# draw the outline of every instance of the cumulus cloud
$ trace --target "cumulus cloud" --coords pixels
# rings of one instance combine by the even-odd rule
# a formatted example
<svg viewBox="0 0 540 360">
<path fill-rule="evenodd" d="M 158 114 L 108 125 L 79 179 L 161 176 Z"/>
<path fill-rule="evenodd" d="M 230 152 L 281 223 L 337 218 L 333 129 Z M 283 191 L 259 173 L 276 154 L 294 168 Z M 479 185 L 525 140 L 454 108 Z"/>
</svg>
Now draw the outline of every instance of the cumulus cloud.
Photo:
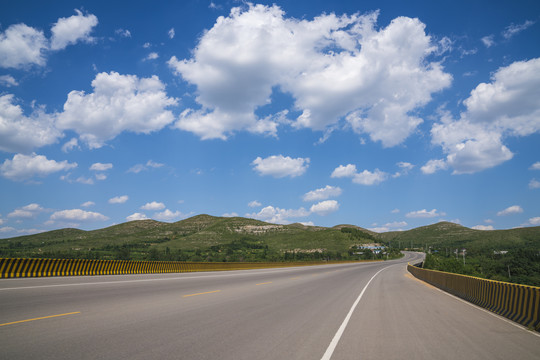
<svg viewBox="0 0 540 360">
<path fill-rule="evenodd" d="M 435 217 L 444 216 L 447 214 L 443 212 L 438 213 L 436 208 L 431 210 L 432 211 L 428 211 L 425 209 L 421 209 L 423 210 L 414 211 L 407 213 L 405 216 L 409 218 L 431 218 Z"/>
<path fill-rule="evenodd" d="M 358 184 L 370 186 L 371 185 L 376 185 L 386 180 L 388 176 L 388 174 L 379 170 L 380 169 L 376 169 L 372 172 L 365 170 L 360 173 L 355 174 L 352 181 Z"/>
<path fill-rule="evenodd" d="M 3 33 L 0 33 L 0 67 L 7 68 L 23 68 L 32 65 L 43 66 L 46 62 L 45 53 L 48 48 L 48 42 L 42 31 L 40 31 L 21 23 L 9 26 Z"/>
<path fill-rule="evenodd" d="M 345 166 L 341 165 L 332 172 L 331 177 L 334 178 L 350 177 L 354 183 L 368 186 L 372 185 L 376 185 L 384 181 L 388 178 L 388 173 L 376 169 L 372 172 L 368 170 L 363 170 L 362 172 L 358 172 L 356 166 L 351 164 Z"/>
<path fill-rule="evenodd" d="M 311 206 L 310 211 L 321 216 L 325 216 L 338 210 L 339 208 L 339 203 L 335 200 L 325 200 Z"/>
<path fill-rule="evenodd" d="M 528 224 L 535 226 L 540 226 L 540 217 L 533 217 L 528 220 Z"/>
<path fill-rule="evenodd" d="M 70 163 L 66 160 L 59 162 L 47 159 L 45 156 L 33 153 L 31 155 L 15 154 L 12 160 L 6 159 L 2 165 L 0 165 L 0 175 L 11 180 L 17 181 L 21 181 L 29 179 L 35 176 L 44 177 L 54 172 L 65 171 L 77 167 L 77 163 Z"/>
<path fill-rule="evenodd" d="M 531 179 L 531 181 L 529 183 L 529 188 L 532 189 L 536 189 L 540 188 L 540 181 L 539 181 L 535 179 Z"/>
<path fill-rule="evenodd" d="M 30 116 L 25 116 L 20 106 L 16 104 L 16 100 L 12 94 L 0 95 L 0 150 L 8 152 L 20 152 L 27 153 L 36 148 L 55 143 L 62 134 L 55 126 L 54 121 L 54 117 L 44 112 L 43 108 L 39 107 L 35 108 Z"/>
<path fill-rule="evenodd" d="M 165 206 L 163 203 L 154 201 L 153 202 L 147 203 L 140 208 L 143 210 L 148 210 L 152 211 L 161 210 L 165 208 Z"/>
<path fill-rule="evenodd" d="M 87 42 L 93 42 L 94 40 L 90 35 L 91 32 L 98 23 L 98 19 L 95 15 L 91 14 L 84 15 L 79 9 L 74 11 L 78 14 L 65 18 L 59 18 L 57 22 L 51 28 L 52 35 L 50 48 L 53 50 L 59 50 L 63 49 L 69 45 L 75 44 L 80 41 Z"/>
<path fill-rule="evenodd" d="M 245 217 L 252 218 L 272 223 L 287 224 L 292 222 L 288 219 L 305 217 L 309 216 L 311 212 L 302 207 L 298 209 L 282 209 L 278 207 L 266 206 L 257 213 L 246 214 Z"/>
<path fill-rule="evenodd" d="M 444 170 L 448 168 L 448 166 L 447 162 L 443 159 L 433 159 L 431 160 L 430 160 L 423 166 L 421 168 L 422 173 L 427 174 L 432 174 L 440 170 Z"/>
<path fill-rule="evenodd" d="M 233 213 L 225 213 L 221 215 L 224 217 L 236 217 L 240 216 L 235 212 L 231 212 Z"/>
<path fill-rule="evenodd" d="M 99 163 L 99 162 L 91 165 L 90 170 L 95 171 L 105 171 L 109 170 L 113 168 L 113 164 L 111 163 Z"/>
<path fill-rule="evenodd" d="M 514 205 L 507 208 L 498 212 L 497 211 L 497 216 L 503 216 L 521 213 L 523 213 L 523 209 L 522 207 L 518 205 Z"/>
<path fill-rule="evenodd" d="M 115 33 L 121 37 L 131 38 L 131 32 L 129 30 L 125 29 L 119 29 L 115 30 Z"/>
<path fill-rule="evenodd" d="M 341 195 L 342 189 L 338 187 L 327 185 L 326 187 L 310 191 L 303 196 L 303 200 L 307 202 L 311 202 L 315 201 L 324 200 Z"/>
<path fill-rule="evenodd" d="M 345 166 L 341 165 L 336 168 L 332 173 L 331 176 L 332 178 L 353 177 L 357 174 L 357 170 L 355 165 L 351 164 L 349 164 Z"/>
<path fill-rule="evenodd" d="M 80 148 L 78 143 L 78 139 L 76 138 L 72 138 L 62 146 L 62 151 L 66 153 L 76 148 Z"/>
<path fill-rule="evenodd" d="M 70 222 L 73 221 L 105 221 L 109 219 L 108 217 L 96 212 L 92 212 L 86 211 L 79 209 L 72 209 L 70 210 L 65 210 L 54 212 L 50 217 L 50 221 L 59 221 L 63 222 L 66 221 Z"/>
<path fill-rule="evenodd" d="M 83 91 L 71 91 L 64 105 L 64 111 L 58 115 L 57 126 L 61 129 L 71 129 L 78 133 L 83 141 L 91 148 L 101 148 L 106 141 L 112 139 L 124 131 L 147 134 L 161 129 L 172 122 L 174 118 L 171 111 L 166 108 L 177 104 L 177 100 L 166 95 L 165 86 L 156 75 L 149 78 L 139 78 L 134 75 L 124 75 L 114 72 L 97 74 L 96 78 L 92 81 L 93 93 L 87 94 Z"/>
<path fill-rule="evenodd" d="M 395 231 L 401 231 L 404 227 L 408 225 L 407 222 L 403 221 L 399 222 L 395 221 L 397 222 L 390 222 L 378 227 L 369 228 L 369 230 L 380 233 L 382 232 Z"/>
<path fill-rule="evenodd" d="M 439 123 L 434 124 L 431 131 L 433 144 L 441 146 L 447 156 L 444 163 L 439 163 L 439 169 L 445 164 L 454 169 L 453 174 L 466 174 L 476 172 L 496 166 L 511 159 L 513 155 L 512 151 L 503 143 L 504 137 L 521 137 L 540 132 L 540 104 L 537 100 L 540 96 L 540 57 L 526 61 L 519 61 L 498 69 L 493 75 L 490 83 L 482 83 L 472 90 L 469 97 L 463 102 L 466 107 L 466 111 L 462 112 L 458 120 L 454 120 L 447 114 L 443 114 Z"/>
<path fill-rule="evenodd" d="M 532 167 L 528 168 L 531 170 L 540 170 L 540 161 L 538 162 L 537 162 L 530 166 Z"/>
<path fill-rule="evenodd" d="M 255 200 L 253 201 L 251 201 L 248 205 L 248 206 L 253 208 L 254 207 L 259 207 L 263 205 L 259 202 Z"/>
<path fill-rule="evenodd" d="M 175 30 L 176 29 L 172 28 L 168 31 L 168 35 L 170 39 L 173 39 L 175 36 Z"/>
<path fill-rule="evenodd" d="M 129 197 L 130 196 L 124 195 L 120 196 L 114 197 L 108 200 L 109 203 L 112 204 L 122 204 L 128 201 Z"/>
<path fill-rule="evenodd" d="M 36 215 L 44 210 L 39 204 L 33 203 L 17 209 L 16 209 L 7 215 L 8 218 L 32 218 L 36 216 Z"/>
<path fill-rule="evenodd" d="M 287 176 L 291 177 L 296 177 L 304 174 L 309 165 L 310 159 L 308 158 L 297 158 L 285 157 L 281 155 L 274 155 L 263 159 L 259 156 L 250 164 L 254 166 L 254 170 L 258 172 L 262 176 L 269 175 L 279 179 Z"/>
<path fill-rule="evenodd" d="M 164 166 L 164 164 L 153 162 L 152 160 L 148 160 L 146 164 L 137 164 L 130 168 L 127 172 L 138 173 L 149 170 L 149 168 L 159 168 L 163 166 Z"/>
<path fill-rule="evenodd" d="M 143 220 L 148 219 L 148 218 L 145 214 L 141 213 L 135 213 L 126 217 L 127 222 L 128 221 Z"/>
<path fill-rule="evenodd" d="M 159 54 L 155 52 L 151 52 L 151 53 L 147 55 L 144 59 L 144 61 L 153 60 L 158 59 L 159 58 Z"/>
<path fill-rule="evenodd" d="M 494 227 L 491 225 L 475 225 L 477 226 L 473 226 L 472 229 L 479 230 L 489 231 L 490 230 L 494 230 Z"/>
<path fill-rule="evenodd" d="M 169 221 L 186 217 L 187 216 L 179 211 L 172 212 L 171 210 L 167 209 L 166 208 L 163 212 L 155 213 L 153 216 L 154 219 L 162 221 Z"/>
<path fill-rule="evenodd" d="M 95 204 L 95 202 L 91 201 L 86 201 L 88 202 L 84 202 L 84 203 L 80 205 L 83 207 L 87 207 L 94 206 Z"/>
<path fill-rule="evenodd" d="M 292 120 L 294 127 L 324 130 L 345 118 L 355 132 L 368 134 L 373 141 L 381 141 L 384 147 L 397 145 L 410 135 L 423 120 L 410 113 L 430 102 L 433 93 L 448 87 L 452 77 L 444 72 L 440 64 L 426 59 L 440 47 L 425 33 L 425 25 L 417 19 L 398 17 L 387 26 L 379 29 L 376 25 L 378 13 L 346 15 L 323 14 L 311 20 L 286 17 L 279 6 L 249 5 L 244 8 L 233 8 L 228 17 L 219 17 L 213 27 L 204 33 L 193 52 L 192 58 L 180 60 L 174 56 L 167 62 L 175 73 L 197 87 L 199 109 L 187 109 L 175 124 L 180 129 L 193 132 L 204 139 L 217 138 L 223 139 L 235 131 L 245 130 L 257 133 L 276 134 L 278 122 L 272 119 L 260 119 L 254 114 L 257 109 L 270 103 L 273 89 L 279 89 L 294 97 L 294 110 L 300 111 L 302 115 Z"/>
<path fill-rule="evenodd" d="M 414 165 L 408 162 L 398 162 L 396 165 L 402 170 L 398 171 L 391 176 L 395 178 L 406 175 L 414 168 Z"/>
</svg>

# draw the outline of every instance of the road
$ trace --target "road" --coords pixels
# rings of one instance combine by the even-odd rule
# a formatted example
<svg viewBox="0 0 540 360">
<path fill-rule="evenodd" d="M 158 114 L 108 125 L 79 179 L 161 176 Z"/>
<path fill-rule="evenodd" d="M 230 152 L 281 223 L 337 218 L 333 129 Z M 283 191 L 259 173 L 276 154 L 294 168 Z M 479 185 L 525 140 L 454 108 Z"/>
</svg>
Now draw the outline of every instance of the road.
<svg viewBox="0 0 540 360">
<path fill-rule="evenodd" d="M 3 359 L 301 359 L 509 359 L 540 359 L 540 336 L 442 292 L 410 276 L 406 270 L 406 262 L 421 258 L 419 254 L 407 253 L 403 260 L 373 263 L 314 266 L 278 269 L 201 273 L 18 279 L 0 279 L 0 354 Z"/>
</svg>

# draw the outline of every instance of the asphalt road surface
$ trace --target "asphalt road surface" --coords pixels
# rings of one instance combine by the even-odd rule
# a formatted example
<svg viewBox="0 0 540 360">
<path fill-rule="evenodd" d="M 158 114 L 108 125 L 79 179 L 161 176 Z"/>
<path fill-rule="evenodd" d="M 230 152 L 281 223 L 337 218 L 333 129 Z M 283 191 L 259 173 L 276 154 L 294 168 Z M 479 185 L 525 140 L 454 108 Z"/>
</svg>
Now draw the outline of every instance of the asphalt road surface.
<svg viewBox="0 0 540 360">
<path fill-rule="evenodd" d="M 406 262 L 420 259 L 420 254 L 408 253 L 403 260 L 372 263 L 314 266 L 279 269 L 200 273 L 12 279 L 0 280 L 0 359 L 308 359 L 540 359 L 540 335 L 446 294 L 410 276 L 406 270 Z"/>
</svg>

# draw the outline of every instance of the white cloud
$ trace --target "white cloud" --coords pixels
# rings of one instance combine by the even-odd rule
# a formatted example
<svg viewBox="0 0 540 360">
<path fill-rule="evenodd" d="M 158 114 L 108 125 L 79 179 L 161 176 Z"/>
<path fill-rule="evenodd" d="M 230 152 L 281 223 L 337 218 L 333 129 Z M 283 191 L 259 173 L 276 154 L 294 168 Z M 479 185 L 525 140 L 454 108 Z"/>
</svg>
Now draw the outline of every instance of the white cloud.
<svg viewBox="0 0 540 360">
<path fill-rule="evenodd" d="M 376 169 L 372 172 L 368 170 L 365 170 L 359 173 L 355 165 L 349 164 L 345 166 L 341 165 L 332 172 L 331 177 L 334 178 L 351 177 L 353 182 L 358 184 L 365 185 L 376 185 L 384 181 L 388 178 L 388 173 Z"/>
<path fill-rule="evenodd" d="M 394 209 L 390 212 L 394 214 L 395 214 L 400 212 L 400 210 L 396 208 L 397 209 Z"/>
<path fill-rule="evenodd" d="M 285 157 L 281 155 L 274 155 L 263 159 L 259 156 L 250 164 L 254 166 L 254 170 L 258 172 L 262 176 L 269 175 L 279 179 L 287 176 L 296 177 L 305 173 L 309 165 L 310 159 L 308 158 L 298 158 L 294 159 L 290 157 Z"/>
<path fill-rule="evenodd" d="M 538 162 L 537 162 L 530 166 L 532 167 L 528 168 L 531 170 L 540 170 L 540 161 Z"/>
<path fill-rule="evenodd" d="M 528 221 L 529 224 L 535 226 L 540 226 L 540 217 L 533 217 L 534 218 L 530 218 Z"/>
<path fill-rule="evenodd" d="M 536 189 L 540 188 L 540 181 L 539 181 L 535 179 L 531 179 L 531 180 L 528 185 L 530 189 Z"/>
<path fill-rule="evenodd" d="M 512 24 L 506 27 L 502 34 L 505 39 L 508 40 L 512 37 L 520 32 L 525 30 L 529 27 L 531 26 L 536 22 L 528 20 L 527 20 L 522 24 Z"/>
<path fill-rule="evenodd" d="M 332 178 L 353 177 L 356 175 L 357 171 L 356 166 L 352 164 L 349 164 L 345 166 L 341 165 L 334 170 L 331 175 Z"/>
<path fill-rule="evenodd" d="M 324 200 L 341 195 L 342 189 L 338 187 L 327 185 L 326 187 L 310 191 L 303 196 L 303 200 L 307 202 L 311 202 L 315 201 Z"/>
<path fill-rule="evenodd" d="M 33 203 L 17 209 L 7 215 L 8 218 L 31 218 L 35 217 L 38 213 L 44 211 L 44 210 L 39 204 Z"/>
<path fill-rule="evenodd" d="M 172 112 L 165 108 L 178 104 L 177 100 L 167 96 L 164 90 L 165 86 L 157 76 L 139 79 L 136 75 L 121 75 L 115 72 L 97 74 L 96 78 L 92 81 L 93 93 L 87 94 L 83 91 L 71 91 L 64 105 L 64 111 L 58 115 L 57 126 L 62 129 L 70 129 L 76 131 L 84 142 L 91 148 L 98 148 L 103 146 L 106 141 L 112 139 L 124 131 L 147 134 L 161 129 L 172 122 L 174 118 Z"/>
<path fill-rule="evenodd" d="M 167 209 L 166 208 L 163 212 L 155 213 L 153 216 L 154 219 L 162 221 L 169 221 L 182 218 L 187 216 L 179 211 L 172 212 L 171 210 Z"/>
<path fill-rule="evenodd" d="M 173 39 L 175 36 L 175 30 L 176 29 L 172 28 L 168 31 L 168 35 L 170 39 Z"/>
<path fill-rule="evenodd" d="M 491 225 L 475 225 L 477 226 L 473 226 L 472 229 L 479 230 L 489 231 L 490 230 L 494 230 L 494 227 Z"/>
<path fill-rule="evenodd" d="M 16 229 L 12 227 L 3 227 L 1 228 L 0 229 L 0 233 L 7 233 L 14 232 Z"/>
<path fill-rule="evenodd" d="M 355 174 L 352 181 L 355 183 L 368 186 L 372 185 L 376 185 L 386 180 L 388 176 L 388 174 L 379 170 L 380 169 L 375 169 L 374 173 L 366 170 L 360 173 Z"/>
<path fill-rule="evenodd" d="M 428 161 L 425 165 L 421 167 L 421 171 L 425 174 L 432 174 L 439 170 L 444 170 L 448 168 L 448 166 L 445 160 L 443 159 L 433 159 Z"/>
<path fill-rule="evenodd" d="M 339 204 L 336 200 L 325 200 L 311 206 L 310 211 L 317 214 L 321 216 L 325 216 L 338 210 L 340 205 Z"/>
<path fill-rule="evenodd" d="M 96 180 L 102 181 L 107 179 L 107 175 L 106 174 L 98 173 L 96 174 L 95 175 Z"/>
<path fill-rule="evenodd" d="M 127 222 L 128 221 L 143 220 L 148 219 L 148 218 L 145 214 L 139 213 L 135 213 L 126 217 Z"/>
<path fill-rule="evenodd" d="M 89 185 L 93 185 L 94 183 L 93 179 L 91 178 L 87 178 L 83 176 L 79 176 L 75 181 L 82 184 Z"/>
<path fill-rule="evenodd" d="M 292 222 L 288 219 L 295 218 L 308 217 L 311 213 L 302 207 L 298 209 L 283 209 L 276 207 L 271 206 L 267 206 L 262 209 L 257 213 L 248 214 L 244 215 L 249 218 L 253 218 L 272 223 L 287 224 Z"/>
<path fill-rule="evenodd" d="M 62 134 L 55 126 L 53 116 L 46 114 L 41 107 L 35 108 L 29 117 L 25 116 L 20 106 L 15 104 L 16 100 L 12 94 L 0 95 L 0 150 L 8 152 L 22 152 L 27 153 L 36 148 L 55 143 Z"/>
<path fill-rule="evenodd" d="M 396 178 L 402 176 L 407 175 L 409 171 L 411 171 L 414 167 L 414 165 L 410 163 L 406 162 L 398 162 L 396 165 L 402 170 L 397 172 L 392 175 L 392 177 Z"/>
<path fill-rule="evenodd" d="M 259 207 L 263 205 L 259 202 L 255 200 L 253 201 L 251 201 L 248 205 L 248 206 L 253 208 L 254 207 Z"/>
<path fill-rule="evenodd" d="M 497 211 L 497 216 L 503 216 L 520 213 L 523 213 L 523 209 L 519 205 L 515 205 L 507 208 L 498 212 Z"/>
<path fill-rule="evenodd" d="M 78 139 L 76 138 L 72 138 L 62 146 L 62 151 L 66 153 L 74 149 L 75 148 L 80 148 L 78 144 Z"/>
<path fill-rule="evenodd" d="M 109 170 L 113 168 L 113 164 L 111 163 L 99 163 L 99 162 L 91 165 L 90 170 L 95 171 L 105 171 Z"/>
<path fill-rule="evenodd" d="M 236 217 L 240 216 L 235 212 L 231 212 L 233 213 L 226 213 L 222 214 L 222 217 Z"/>
<path fill-rule="evenodd" d="M 143 210 L 148 210 L 152 211 L 152 210 L 156 211 L 157 210 L 161 210 L 165 208 L 165 206 L 163 203 L 154 201 L 150 203 L 147 203 L 140 208 Z"/>
<path fill-rule="evenodd" d="M 144 59 L 145 61 L 158 59 L 159 58 L 159 54 L 155 52 L 152 52 L 148 54 Z"/>
<path fill-rule="evenodd" d="M 493 74 L 491 83 L 482 83 L 472 90 L 470 96 L 463 102 L 467 109 L 461 113 L 459 120 L 454 120 L 447 114 L 443 115 L 440 123 L 434 124 L 431 131 L 433 144 L 441 146 L 447 155 L 446 164 L 454 169 L 453 174 L 473 173 L 496 166 L 513 158 L 513 153 L 503 143 L 503 138 L 511 136 L 520 137 L 540 132 L 540 104 L 537 100 L 540 96 L 540 57 L 531 60 L 515 62 L 508 66 L 500 68 Z"/>
<path fill-rule="evenodd" d="M 0 86 L 10 87 L 14 86 L 18 86 L 19 84 L 13 76 L 9 75 L 1 75 L 0 78 Z"/>
<path fill-rule="evenodd" d="M 94 40 L 90 35 L 90 34 L 94 27 L 98 24 L 98 20 L 96 16 L 92 14 L 83 15 L 83 13 L 79 10 L 75 10 L 77 14 L 66 18 L 59 18 L 57 22 L 51 28 L 52 35 L 51 40 L 51 50 L 58 50 L 63 49 L 69 45 L 75 44 L 80 41 L 89 42 L 93 42 Z"/>
<path fill-rule="evenodd" d="M 164 166 L 164 164 L 153 162 L 152 160 L 148 160 L 146 164 L 137 164 L 130 168 L 127 172 L 138 173 L 142 171 L 146 171 L 150 168 L 159 168 Z"/>
<path fill-rule="evenodd" d="M 86 211 L 79 209 L 73 209 L 69 210 L 64 210 L 55 212 L 51 215 L 50 220 L 53 221 L 105 221 L 109 219 L 109 218 L 99 213 Z"/>
<path fill-rule="evenodd" d="M 11 180 L 20 181 L 29 179 L 35 176 L 44 177 L 55 172 L 68 170 L 77 167 L 77 163 L 70 163 L 66 160 L 59 162 L 52 160 L 48 160 L 45 156 L 33 154 L 29 155 L 15 154 L 12 160 L 6 159 L 2 165 L 0 165 L 0 175 Z"/>
<path fill-rule="evenodd" d="M 495 222 L 491 219 L 487 219 L 483 221 L 489 224 L 491 224 Z"/>
<path fill-rule="evenodd" d="M 494 45 L 495 45 L 494 36 L 495 35 L 489 35 L 481 38 L 482 43 L 488 48 Z"/>
<path fill-rule="evenodd" d="M 369 134 L 373 141 L 381 141 L 384 147 L 397 145 L 410 135 L 423 120 L 413 115 L 413 111 L 429 102 L 432 94 L 449 86 L 452 77 L 443 71 L 440 63 L 427 61 L 429 55 L 436 53 L 438 47 L 425 32 L 425 25 L 417 19 L 397 17 L 386 28 L 376 29 L 377 13 L 347 15 L 323 14 L 311 20 L 288 19 L 279 6 L 249 5 L 245 9 L 233 8 L 229 16 L 219 18 L 211 29 L 205 32 L 193 52 L 192 58 L 181 60 L 173 56 L 168 63 L 175 73 L 197 87 L 197 99 L 200 109 L 187 109 L 175 124 L 180 129 L 193 132 L 204 139 L 217 138 L 225 139 L 230 134 L 240 130 L 276 135 L 278 121 L 259 119 L 255 114 L 256 109 L 270 103 L 273 89 L 278 88 L 294 97 L 294 109 L 302 112 L 294 121 L 294 127 L 324 130 L 345 118 L 356 132 Z"/>
<path fill-rule="evenodd" d="M 384 225 L 377 227 L 369 228 L 369 230 L 380 233 L 382 232 L 395 231 L 402 231 L 404 227 L 408 225 L 406 221 L 403 221 L 399 222 L 395 222 L 387 223 Z"/>
<path fill-rule="evenodd" d="M 83 207 L 88 207 L 96 205 L 94 204 L 96 203 L 92 201 L 88 201 L 80 205 Z"/>
<path fill-rule="evenodd" d="M 131 32 L 129 30 L 125 29 L 119 29 L 115 30 L 115 33 L 121 37 L 127 37 L 125 38 L 131 37 Z"/>
<path fill-rule="evenodd" d="M 120 196 L 114 197 L 108 200 L 109 203 L 112 204 L 122 204 L 128 201 L 129 197 L 130 196 L 124 195 Z"/>
<path fill-rule="evenodd" d="M 9 26 L 3 33 L 0 33 L 0 67 L 7 68 L 23 68 L 30 65 L 44 66 L 46 62 L 45 53 L 48 47 L 48 43 L 42 31 L 39 31 L 22 23 Z"/>
<path fill-rule="evenodd" d="M 433 209 L 430 211 L 425 210 L 427 209 L 421 209 L 423 210 L 414 211 L 407 213 L 405 216 L 409 218 L 431 218 L 440 216 L 444 216 L 447 215 L 443 212 L 439 213 L 438 214 L 437 209 Z"/>
</svg>

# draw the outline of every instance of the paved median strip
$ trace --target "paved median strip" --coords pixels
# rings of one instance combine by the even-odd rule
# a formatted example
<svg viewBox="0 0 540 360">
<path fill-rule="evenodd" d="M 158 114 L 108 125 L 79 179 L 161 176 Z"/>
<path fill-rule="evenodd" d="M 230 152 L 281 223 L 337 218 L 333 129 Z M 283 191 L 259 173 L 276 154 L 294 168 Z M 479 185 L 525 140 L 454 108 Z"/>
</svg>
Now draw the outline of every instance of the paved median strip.
<svg viewBox="0 0 540 360">
<path fill-rule="evenodd" d="M 39 320 L 47 319 L 52 318 L 65 316 L 77 314 L 80 314 L 80 312 L 72 312 L 70 313 L 60 314 L 47 316 L 43 317 L 29 319 L 17 321 L 6 323 L 0 324 L 0 327 L 5 326 L 21 323 L 34 321 Z"/>
<path fill-rule="evenodd" d="M 184 295 L 183 296 L 184 298 L 189 297 L 195 296 L 208 294 L 220 292 L 222 290 L 214 290 L 216 291 L 212 291 L 199 293 Z"/>
</svg>

